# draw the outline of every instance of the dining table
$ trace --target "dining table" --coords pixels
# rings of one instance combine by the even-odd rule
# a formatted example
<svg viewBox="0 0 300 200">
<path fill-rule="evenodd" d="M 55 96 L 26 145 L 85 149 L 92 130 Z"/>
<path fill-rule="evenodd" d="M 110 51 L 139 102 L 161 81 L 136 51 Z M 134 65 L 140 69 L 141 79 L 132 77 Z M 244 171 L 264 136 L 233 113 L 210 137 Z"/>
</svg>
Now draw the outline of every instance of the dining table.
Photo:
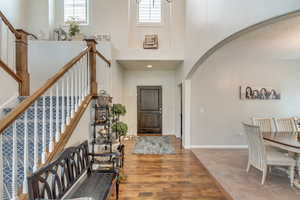
<svg viewBox="0 0 300 200">
<path fill-rule="evenodd" d="M 300 137 L 298 136 L 300 133 L 296 132 L 265 132 L 264 134 L 263 132 L 263 137 L 265 144 L 271 146 L 276 147 L 291 153 L 298 154 L 299 160 L 300 163 Z M 299 170 L 298 176 L 299 177 L 295 179 L 294 185 L 299 189 L 300 189 L 300 172 Z"/>
</svg>

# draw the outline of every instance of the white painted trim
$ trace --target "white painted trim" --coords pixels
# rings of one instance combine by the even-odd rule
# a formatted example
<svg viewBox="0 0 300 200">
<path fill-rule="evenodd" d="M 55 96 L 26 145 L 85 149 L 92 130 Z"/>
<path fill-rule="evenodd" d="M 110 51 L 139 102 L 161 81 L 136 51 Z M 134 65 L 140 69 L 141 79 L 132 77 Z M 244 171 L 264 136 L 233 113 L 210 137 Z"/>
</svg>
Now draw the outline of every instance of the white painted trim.
<svg viewBox="0 0 300 200">
<path fill-rule="evenodd" d="M 184 97 L 183 108 L 184 106 L 183 113 L 183 118 L 184 128 L 183 126 L 184 134 L 183 138 L 184 140 L 184 147 L 189 148 L 190 148 L 191 140 L 191 131 L 190 133 L 191 127 L 191 122 L 190 118 L 191 108 L 191 80 L 185 80 L 183 83 L 183 93 Z"/>
<path fill-rule="evenodd" d="M 194 149 L 198 148 L 199 149 L 248 149 L 248 145 L 190 145 L 189 148 Z"/>
</svg>

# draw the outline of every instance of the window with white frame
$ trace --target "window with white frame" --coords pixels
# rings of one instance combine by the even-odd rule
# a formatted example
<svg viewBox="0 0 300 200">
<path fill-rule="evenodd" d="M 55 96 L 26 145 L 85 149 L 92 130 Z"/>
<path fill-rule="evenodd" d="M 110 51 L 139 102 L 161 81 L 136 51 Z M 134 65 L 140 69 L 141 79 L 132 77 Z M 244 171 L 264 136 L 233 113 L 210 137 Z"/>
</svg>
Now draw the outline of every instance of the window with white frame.
<svg viewBox="0 0 300 200">
<path fill-rule="evenodd" d="M 64 0 L 64 22 L 66 22 L 72 20 L 73 20 L 79 23 L 80 24 L 88 24 L 88 0 Z"/>
<path fill-rule="evenodd" d="M 138 6 L 138 24 L 161 24 L 162 22 L 162 4 L 161 0 L 137 0 Z"/>
</svg>

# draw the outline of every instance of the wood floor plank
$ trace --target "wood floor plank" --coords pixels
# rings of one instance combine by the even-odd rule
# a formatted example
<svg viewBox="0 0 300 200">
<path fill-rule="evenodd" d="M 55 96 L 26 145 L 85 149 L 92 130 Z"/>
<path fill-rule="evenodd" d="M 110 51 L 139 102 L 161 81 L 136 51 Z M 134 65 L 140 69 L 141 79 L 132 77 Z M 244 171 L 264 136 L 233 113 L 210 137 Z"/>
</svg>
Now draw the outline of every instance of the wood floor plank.
<svg viewBox="0 0 300 200">
<path fill-rule="evenodd" d="M 207 170 L 190 150 L 185 150 L 180 148 L 180 142 L 174 138 L 174 143 L 176 147 L 176 155 L 136 155 L 132 153 L 135 143 L 134 139 L 125 142 L 126 147 L 125 160 L 125 174 L 129 177 L 120 186 L 120 200 L 233 200 L 229 195 L 211 175 Z"/>
</svg>

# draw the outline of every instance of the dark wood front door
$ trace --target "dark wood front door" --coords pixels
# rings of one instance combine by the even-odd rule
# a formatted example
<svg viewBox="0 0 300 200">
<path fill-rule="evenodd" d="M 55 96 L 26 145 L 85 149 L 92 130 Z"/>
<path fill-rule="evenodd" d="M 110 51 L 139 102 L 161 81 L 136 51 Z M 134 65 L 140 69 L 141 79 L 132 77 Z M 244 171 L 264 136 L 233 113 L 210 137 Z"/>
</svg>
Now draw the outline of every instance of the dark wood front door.
<svg viewBox="0 0 300 200">
<path fill-rule="evenodd" d="M 138 93 L 137 102 L 138 132 L 140 134 L 162 134 L 162 87 L 160 86 L 139 86 L 137 87 Z"/>
</svg>

